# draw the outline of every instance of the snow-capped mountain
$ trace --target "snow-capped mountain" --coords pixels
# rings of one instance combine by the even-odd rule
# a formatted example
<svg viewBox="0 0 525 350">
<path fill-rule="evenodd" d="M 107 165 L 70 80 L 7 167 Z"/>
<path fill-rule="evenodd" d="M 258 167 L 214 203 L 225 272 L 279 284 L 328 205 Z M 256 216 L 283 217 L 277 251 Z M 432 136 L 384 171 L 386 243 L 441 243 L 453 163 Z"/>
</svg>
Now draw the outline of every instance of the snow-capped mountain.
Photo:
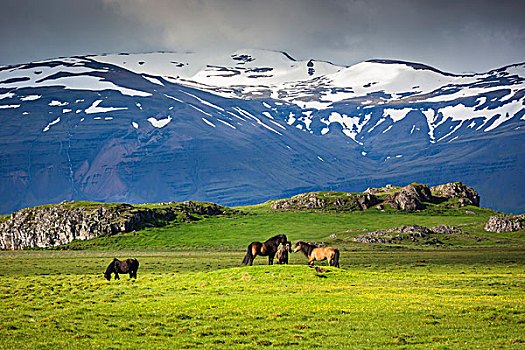
<svg viewBox="0 0 525 350">
<path fill-rule="evenodd" d="M 1 157 L 0 180 L 1 212 L 8 212 L 25 206 L 71 199 L 140 202 L 194 199 L 230 204 L 253 203 L 302 191 L 320 189 L 359 190 L 392 182 L 402 185 L 416 180 L 429 184 L 460 180 L 480 190 L 483 204 L 503 210 L 523 211 L 525 95 L 525 64 L 518 64 L 480 74 L 462 75 L 446 73 L 425 65 L 398 61 L 373 60 L 346 67 L 315 60 L 297 61 L 286 53 L 261 50 L 242 50 L 226 55 L 208 56 L 192 52 L 172 53 L 124 54 L 62 58 L 0 68 L 0 143 Z"/>
</svg>

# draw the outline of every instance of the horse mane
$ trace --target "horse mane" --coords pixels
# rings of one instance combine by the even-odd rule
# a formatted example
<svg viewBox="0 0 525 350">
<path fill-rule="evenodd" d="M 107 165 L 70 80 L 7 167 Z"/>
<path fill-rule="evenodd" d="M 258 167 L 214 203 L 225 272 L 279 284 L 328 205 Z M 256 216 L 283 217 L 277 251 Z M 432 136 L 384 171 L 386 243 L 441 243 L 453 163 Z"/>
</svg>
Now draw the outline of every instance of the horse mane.
<svg viewBox="0 0 525 350">
<path fill-rule="evenodd" d="M 299 242 L 301 247 L 300 250 L 307 256 L 309 256 L 314 248 L 317 248 L 318 246 L 314 244 L 306 242 L 300 241 Z"/>
<path fill-rule="evenodd" d="M 276 241 L 280 241 L 284 239 L 285 243 L 287 240 L 287 238 L 285 234 L 278 234 L 266 240 L 265 243 L 267 242 Z"/>
</svg>

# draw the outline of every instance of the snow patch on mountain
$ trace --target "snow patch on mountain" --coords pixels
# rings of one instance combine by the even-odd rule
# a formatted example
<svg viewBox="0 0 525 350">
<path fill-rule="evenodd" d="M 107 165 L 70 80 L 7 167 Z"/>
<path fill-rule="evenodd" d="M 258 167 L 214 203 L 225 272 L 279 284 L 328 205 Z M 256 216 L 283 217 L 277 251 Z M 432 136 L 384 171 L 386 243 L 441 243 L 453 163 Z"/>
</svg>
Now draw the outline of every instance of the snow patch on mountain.
<svg viewBox="0 0 525 350">
<path fill-rule="evenodd" d="M 485 124 L 494 117 L 498 117 L 490 126 L 484 129 L 485 132 L 493 130 L 500 125 L 513 117 L 518 112 L 524 108 L 522 101 L 514 101 L 492 109 L 477 110 L 473 107 L 468 107 L 462 104 L 460 104 L 453 106 L 449 106 L 439 109 L 445 119 L 449 118 L 455 121 L 464 121 L 482 117 L 485 121 Z"/>
<path fill-rule="evenodd" d="M 201 118 L 205 123 L 214 128 L 216 127 L 214 124 L 205 118 Z"/>
<path fill-rule="evenodd" d="M 170 116 L 169 116 L 166 118 L 157 120 L 156 118 L 152 117 L 148 118 L 147 121 L 150 122 L 153 127 L 157 128 L 161 128 L 165 127 L 168 123 L 172 121 L 172 117 Z"/>
<path fill-rule="evenodd" d="M 399 121 L 405 118 L 406 115 L 414 109 L 410 108 L 396 109 L 391 108 L 385 108 L 383 111 L 383 116 L 386 117 L 390 117 L 394 123 Z"/>
<path fill-rule="evenodd" d="M 13 104 L 11 105 L 0 105 L 0 109 L 4 109 L 19 108 L 20 106 L 20 104 Z"/>
<path fill-rule="evenodd" d="M 346 114 L 342 114 L 342 115 L 337 112 L 332 112 L 329 116 L 328 120 L 320 120 L 328 125 L 332 123 L 338 123 L 342 128 L 345 135 L 349 137 L 357 143 L 356 137 L 361 131 L 363 127 L 369 120 L 370 115 L 366 115 L 368 117 L 361 121 L 359 116 L 347 116 Z M 328 128 L 324 128 L 322 132 L 326 133 L 330 130 L 325 130 Z"/>
<path fill-rule="evenodd" d="M 33 88 L 44 87 L 62 87 L 66 89 L 77 90 L 91 90 L 98 91 L 110 89 L 118 91 L 125 95 L 134 96 L 151 96 L 151 94 L 145 92 L 122 87 L 97 76 L 89 74 L 108 73 L 108 69 L 96 69 L 85 66 L 91 61 L 81 58 L 73 58 L 69 59 L 59 59 L 35 62 L 30 64 L 17 66 L 11 69 L 0 70 L 0 88 L 11 89 Z"/>
<path fill-rule="evenodd" d="M 147 80 L 154 84 L 162 86 L 164 86 L 164 85 L 160 80 L 156 78 L 143 75 L 142 77 Z"/>
<path fill-rule="evenodd" d="M 0 100 L 3 99 L 7 98 L 11 98 L 15 96 L 15 94 L 11 92 L 6 92 L 8 93 L 0 94 Z"/>
<path fill-rule="evenodd" d="M 48 124 L 47 125 L 43 130 L 43 132 L 47 132 L 50 128 L 52 126 L 60 122 L 60 117 L 58 117 L 58 118 Z"/>
<path fill-rule="evenodd" d="M 219 118 L 216 119 L 216 120 L 233 129 L 236 129 L 236 127 L 225 121 Z"/>
<path fill-rule="evenodd" d="M 104 100 L 97 100 L 92 103 L 92 105 L 85 110 L 85 113 L 88 114 L 104 113 L 121 110 L 126 110 L 129 108 L 125 107 L 99 107 L 99 104 Z"/>
<path fill-rule="evenodd" d="M 208 106 L 224 112 L 224 110 L 223 108 L 209 102 L 195 95 L 185 92 L 186 91 L 178 90 L 181 92 L 197 100 L 201 103 Z"/>
<path fill-rule="evenodd" d="M 30 95 L 22 97 L 19 99 L 22 101 L 33 101 L 37 100 L 41 98 L 41 95 Z"/>
<path fill-rule="evenodd" d="M 63 102 L 55 100 L 53 100 L 47 105 L 52 106 L 65 106 L 69 104 L 68 102 Z"/>
</svg>

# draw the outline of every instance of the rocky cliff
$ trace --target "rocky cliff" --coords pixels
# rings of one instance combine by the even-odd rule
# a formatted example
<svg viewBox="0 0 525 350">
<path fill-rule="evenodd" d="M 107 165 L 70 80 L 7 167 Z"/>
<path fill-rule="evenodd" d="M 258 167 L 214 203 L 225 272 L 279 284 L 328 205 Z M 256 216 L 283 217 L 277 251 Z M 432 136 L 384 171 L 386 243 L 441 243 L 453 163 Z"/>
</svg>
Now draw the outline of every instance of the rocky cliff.
<svg viewBox="0 0 525 350">
<path fill-rule="evenodd" d="M 305 193 L 297 195 L 288 199 L 282 199 L 270 202 L 273 210 L 301 210 L 308 209 L 353 211 L 358 210 L 365 210 L 372 207 L 384 208 L 389 207 L 395 210 L 410 211 L 421 210 L 425 208 L 425 203 L 441 203 L 447 201 L 447 206 L 460 207 L 468 205 L 479 206 L 479 195 L 474 189 L 459 182 L 454 182 L 441 185 L 430 188 L 425 184 L 414 183 L 401 187 L 390 185 L 380 188 L 369 188 L 363 193 L 331 192 L 333 191 Z"/>
<path fill-rule="evenodd" d="M 74 202 L 63 202 L 59 204 L 23 209 L 14 213 L 4 222 L 0 224 L 0 249 L 10 249 L 14 250 L 38 247 L 53 247 L 69 243 L 76 239 L 82 240 L 95 238 L 99 236 L 109 235 L 136 230 L 149 226 L 161 226 L 174 221 L 181 222 L 195 220 L 204 215 L 222 215 L 233 211 L 225 207 L 211 203 L 190 202 L 180 203 L 170 203 L 150 205 L 109 204 Z"/>
</svg>

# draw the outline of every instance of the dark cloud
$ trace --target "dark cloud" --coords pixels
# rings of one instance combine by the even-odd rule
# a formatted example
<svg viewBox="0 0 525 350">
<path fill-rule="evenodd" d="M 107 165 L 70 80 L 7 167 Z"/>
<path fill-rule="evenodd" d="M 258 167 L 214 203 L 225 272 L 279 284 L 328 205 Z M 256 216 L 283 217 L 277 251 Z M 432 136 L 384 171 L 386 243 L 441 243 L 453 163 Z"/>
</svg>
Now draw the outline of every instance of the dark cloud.
<svg viewBox="0 0 525 350">
<path fill-rule="evenodd" d="M 525 2 L 505 0 L 494 1 L 474 0 L 448 1 L 399 0 L 395 1 L 377 0 L 368 1 L 354 0 L 222 0 L 148 0 L 54 0 L 42 1 L 22 0 L 0 1 L 0 65 L 51 57 L 104 52 L 142 52 L 156 50 L 234 50 L 240 48 L 265 48 L 283 50 L 301 59 L 312 58 L 324 59 L 347 65 L 371 58 L 390 58 L 422 62 L 452 72 L 483 71 L 508 64 L 525 61 L 525 21 L 521 18 L 525 10 Z"/>
</svg>

